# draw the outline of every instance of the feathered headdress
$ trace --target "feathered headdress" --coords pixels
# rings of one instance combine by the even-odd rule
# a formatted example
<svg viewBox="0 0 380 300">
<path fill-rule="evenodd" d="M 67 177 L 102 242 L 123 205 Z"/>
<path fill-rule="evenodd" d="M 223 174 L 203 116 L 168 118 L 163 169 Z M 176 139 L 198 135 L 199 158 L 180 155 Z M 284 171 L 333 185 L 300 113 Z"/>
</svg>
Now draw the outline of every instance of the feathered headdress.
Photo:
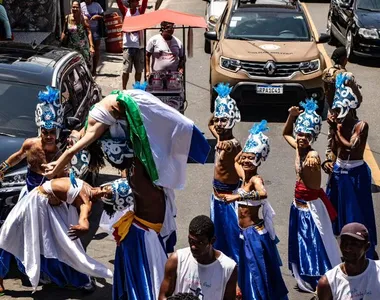
<svg viewBox="0 0 380 300">
<path fill-rule="evenodd" d="M 218 96 L 215 101 L 215 107 L 214 116 L 218 118 L 228 118 L 229 120 L 228 125 L 227 123 L 226 129 L 230 129 L 234 126 L 236 122 L 240 122 L 241 118 L 240 113 L 235 100 L 230 97 L 230 93 L 232 89 L 228 84 L 219 83 L 214 89 L 218 94 Z"/>
<path fill-rule="evenodd" d="M 345 118 L 348 113 L 350 109 L 355 109 L 359 106 L 359 102 L 351 87 L 347 86 L 346 83 L 351 80 L 354 80 L 351 74 L 347 72 L 343 72 L 338 74 L 336 78 L 336 88 L 333 102 L 332 109 L 339 108 L 340 112 L 337 118 Z"/>
<path fill-rule="evenodd" d="M 269 139 L 266 135 L 262 134 L 270 129 L 267 126 L 267 120 L 263 120 L 259 123 L 255 123 L 249 131 L 249 136 L 247 140 L 243 149 L 243 152 L 248 153 L 255 153 L 255 161 L 253 162 L 255 166 L 260 166 L 261 162 L 266 160 L 270 151 Z"/>
<path fill-rule="evenodd" d="M 101 198 L 104 204 L 113 207 L 110 209 L 106 209 L 107 214 L 111 214 L 110 211 L 112 212 L 121 211 L 134 204 L 134 197 L 131 188 L 127 179 L 121 178 L 123 179 L 118 179 L 106 185 L 111 185 L 112 193 L 112 198 Z"/>
<path fill-rule="evenodd" d="M 135 82 L 132 86 L 133 89 L 137 89 L 145 91 L 148 85 L 148 82 L 141 83 L 139 82 Z"/>
<path fill-rule="evenodd" d="M 60 102 L 60 91 L 47 85 L 46 91 L 39 91 L 38 97 L 41 102 L 37 104 L 35 114 L 35 122 L 39 129 L 39 136 L 42 128 L 49 130 L 55 128 L 57 129 L 57 139 L 59 136 L 59 131 L 63 126 L 63 109 Z"/>
<path fill-rule="evenodd" d="M 304 112 L 298 116 L 295 126 L 295 132 L 296 134 L 300 133 L 311 134 L 313 139 L 313 142 L 316 141 L 319 134 L 321 130 L 322 124 L 322 118 L 318 115 L 316 111 L 318 107 L 317 102 L 313 99 L 306 99 L 306 101 L 300 103 L 300 106 L 304 108 Z"/>
</svg>

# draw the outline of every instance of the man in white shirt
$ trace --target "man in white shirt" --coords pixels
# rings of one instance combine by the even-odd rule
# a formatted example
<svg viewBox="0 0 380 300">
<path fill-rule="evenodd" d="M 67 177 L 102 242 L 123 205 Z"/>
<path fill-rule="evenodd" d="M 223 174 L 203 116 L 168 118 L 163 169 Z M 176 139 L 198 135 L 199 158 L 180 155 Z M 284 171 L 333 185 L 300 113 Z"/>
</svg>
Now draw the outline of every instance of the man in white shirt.
<svg viewBox="0 0 380 300">
<path fill-rule="evenodd" d="M 188 239 L 190 247 L 178 250 L 170 256 L 165 267 L 165 276 L 160 289 L 159 300 L 165 300 L 175 293 L 192 293 L 200 299 L 227 300 L 236 300 L 237 267 L 235 262 L 221 252 L 212 248 L 215 241 L 215 230 L 214 225 L 210 218 L 201 214 L 195 218 L 190 222 Z"/>
<path fill-rule="evenodd" d="M 366 258 L 366 253 L 370 246 L 368 229 L 360 223 L 349 223 L 342 228 L 340 239 L 340 246 L 344 262 L 326 273 L 319 281 L 317 289 L 318 300 L 378 300 L 380 296 L 380 261 Z"/>
<path fill-rule="evenodd" d="M 151 57 L 153 58 L 152 63 L 152 72 L 163 71 L 177 71 L 183 74 L 184 56 L 184 51 L 182 43 L 179 39 L 173 36 L 174 30 L 174 25 L 175 24 L 163 21 L 161 24 L 160 34 L 155 35 L 149 39 L 146 49 L 146 74 L 148 79 L 150 75 L 151 63 Z"/>
<path fill-rule="evenodd" d="M 136 67 L 135 68 L 135 81 L 140 83 L 144 66 L 144 49 L 143 42 L 144 38 L 143 36 L 144 32 L 142 30 L 134 32 L 123 32 L 123 58 L 122 89 L 125 90 L 129 79 L 129 75 L 132 71 L 132 66 Z M 125 6 L 122 0 L 116 0 L 117 4 L 123 17 L 131 17 L 141 15 L 145 13 L 147 6 L 148 0 L 142 0 L 141 6 L 139 6 L 139 0 L 129 0 L 128 3 L 129 7 Z"/>
</svg>

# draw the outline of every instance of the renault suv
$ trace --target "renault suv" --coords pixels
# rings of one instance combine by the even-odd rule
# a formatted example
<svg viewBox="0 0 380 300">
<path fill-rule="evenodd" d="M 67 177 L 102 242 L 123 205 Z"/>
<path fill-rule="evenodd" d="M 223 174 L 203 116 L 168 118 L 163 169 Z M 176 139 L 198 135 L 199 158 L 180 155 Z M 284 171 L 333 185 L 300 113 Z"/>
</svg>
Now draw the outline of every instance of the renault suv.
<svg viewBox="0 0 380 300">
<path fill-rule="evenodd" d="M 298 1 L 286 2 L 290 0 L 258 0 L 253 3 L 235 0 L 228 0 L 227 5 L 214 30 L 205 33 L 205 38 L 214 42 L 211 51 L 210 74 L 210 110 L 214 111 L 214 101 L 217 95 L 213 88 L 220 82 L 229 83 L 233 88 L 230 96 L 235 99 L 239 106 L 267 105 L 286 106 L 297 104 L 307 97 L 314 97 L 318 102 L 320 112 L 324 106 L 324 93 L 322 79 L 322 72 L 326 66 L 323 56 L 318 48 L 318 43 L 324 43 L 329 41 L 329 35 L 321 34 L 319 38 L 311 29 L 311 21 Z"/>
</svg>

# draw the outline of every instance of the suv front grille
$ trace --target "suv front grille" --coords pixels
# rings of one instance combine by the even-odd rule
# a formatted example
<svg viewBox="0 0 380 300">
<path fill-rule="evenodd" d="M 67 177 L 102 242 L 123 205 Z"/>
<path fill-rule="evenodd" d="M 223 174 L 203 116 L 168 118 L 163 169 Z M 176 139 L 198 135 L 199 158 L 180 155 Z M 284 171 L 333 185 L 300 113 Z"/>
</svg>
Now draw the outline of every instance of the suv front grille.
<svg viewBox="0 0 380 300">
<path fill-rule="evenodd" d="M 268 62 L 263 63 L 259 62 L 241 61 L 241 69 L 244 70 L 249 73 L 250 76 L 254 76 L 275 77 L 287 77 L 291 76 L 294 72 L 299 71 L 299 67 L 300 63 L 274 63 L 275 67 L 275 70 L 273 74 L 268 73 L 266 66 Z"/>
</svg>

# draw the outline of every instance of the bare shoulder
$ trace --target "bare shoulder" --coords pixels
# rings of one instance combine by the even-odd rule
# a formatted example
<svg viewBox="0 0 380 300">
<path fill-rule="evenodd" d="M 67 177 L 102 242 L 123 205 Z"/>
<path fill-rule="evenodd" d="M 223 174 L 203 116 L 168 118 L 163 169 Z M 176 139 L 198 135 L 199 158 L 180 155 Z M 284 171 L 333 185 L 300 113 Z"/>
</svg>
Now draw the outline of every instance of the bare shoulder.
<svg viewBox="0 0 380 300">
<path fill-rule="evenodd" d="M 332 292 L 330 287 L 329 282 L 326 276 L 324 274 L 320 279 L 318 283 L 317 290 L 317 295 L 319 299 L 327 300 L 331 300 L 333 299 Z"/>
<path fill-rule="evenodd" d="M 253 176 L 250 180 L 251 183 L 258 184 L 264 184 L 264 180 L 260 175 L 257 175 Z"/>
<path fill-rule="evenodd" d="M 35 138 L 29 138 L 24 141 L 23 146 L 24 149 L 29 149 L 33 146 L 38 145 L 41 143 L 41 139 L 37 137 L 33 137 Z"/>
<path fill-rule="evenodd" d="M 175 271 L 177 269 L 178 261 L 178 256 L 177 252 L 173 252 L 169 257 L 166 263 L 166 270 L 169 271 Z"/>
</svg>

